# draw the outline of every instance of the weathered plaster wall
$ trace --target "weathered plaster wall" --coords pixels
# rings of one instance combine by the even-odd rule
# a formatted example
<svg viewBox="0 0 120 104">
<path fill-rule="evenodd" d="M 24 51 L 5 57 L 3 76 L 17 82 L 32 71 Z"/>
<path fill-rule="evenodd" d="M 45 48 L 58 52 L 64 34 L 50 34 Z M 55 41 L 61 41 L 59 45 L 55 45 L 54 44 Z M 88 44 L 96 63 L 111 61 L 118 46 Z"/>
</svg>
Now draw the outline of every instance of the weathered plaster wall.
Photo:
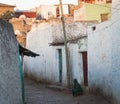
<svg viewBox="0 0 120 104">
<path fill-rule="evenodd" d="M 79 53 L 78 45 L 76 44 L 72 44 L 72 43 L 68 46 L 70 46 L 70 66 L 72 75 L 72 79 L 76 78 L 79 82 L 79 83 L 83 83 L 83 68 L 82 59 L 82 55 L 83 54 Z"/>
<path fill-rule="evenodd" d="M 18 56 L 18 51 L 17 42 L 15 38 L 12 26 L 6 22 L 5 22 L 1 20 L 0 21 L 0 104 L 22 104 L 22 99 L 21 88 L 20 75 L 19 71 Z"/>
<path fill-rule="evenodd" d="M 76 78 L 79 82 L 80 83 L 83 85 L 84 84 L 83 77 L 83 63 L 82 56 L 82 52 L 87 52 L 87 37 L 85 37 L 83 38 L 78 40 L 77 43 L 69 43 L 70 58 L 70 66 L 72 73 L 72 79 Z"/>
<path fill-rule="evenodd" d="M 62 49 L 62 53 L 63 61 L 62 59 L 63 67 L 63 75 L 62 73 L 63 80 L 63 84 L 66 85 L 66 67 L 65 52 L 64 47 L 63 45 L 57 46 L 49 46 L 49 43 L 56 43 L 63 42 L 62 28 L 61 23 L 41 23 L 39 24 L 35 24 L 32 28 L 32 29 L 29 33 L 27 39 L 27 48 L 32 50 L 37 53 L 40 54 L 40 57 L 37 57 L 33 59 L 31 58 L 25 58 L 25 72 L 30 75 L 36 77 L 41 80 L 49 82 L 58 82 L 59 80 L 59 73 L 58 56 L 58 50 L 56 49 Z M 80 51 L 79 47 L 80 43 L 84 44 L 81 42 L 78 43 L 72 44 L 72 43 L 68 45 L 70 51 L 70 55 L 71 59 L 70 58 L 71 64 L 71 69 L 73 73 L 73 78 L 76 78 L 80 81 L 78 82 L 82 82 L 82 74 L 79 74 L 83 71 L 81 71 L 82 65 L 81 59 L 79 61 L 79 58 L 81 58 L 81 55 L 79 52 Z M 75 39 L 80 37 L 86 35 L 86 31 L 87 23 L 83 23 L 75 22 L 74 23 L 68 24 L 66 26 L 67 35 L 67 39 Z M 75 61 L 76 60 L 78 61 Z"/>
<path fill-rule="evenodd" d="M 120 1 L 120 0 L 113 0 L 112 3 L 113 1 L 112 9 L 113 7 L 112 12 L 113 15 L 111 24 L 113 25 L 111 25 L 112 35 L 111 37 L 112 41 L 112 46 L 111 51 L 112 55 L 111 60 L 112 58 L 112 68 L 111 66 L 112 70 L 111 75 L 111 79 L 112 85 L 111 83 L 112 87 L 111 85 L 113 93 L 113 94 L 115 97 L 118 103 L 119 104 L 120 104 L 120 97 L 119 99 L 120 93 L 120 86 L 119 88 L 120 84 L 120 81 L 117 79 L 120 79 L 120 53 L 119 55 L 120 51 L 120 18 L 119 20 L 120 16 L 120 10 L 119 12 L 120 5 L 118 5 Z M 117 8 L 117 10 L 113 9 L 116 8 Z"/>
<path fill-rule="evenodd" d="M 118 104 L 120 103 L 120 98 L 119 100 L 120 92 L 120 86 L 119 88 L 120 84 L 120 81 L 117 79 L 120 79 L 120 53 L 119 55 L 120 51 L 120 34 L 119 36 L 120 32 L 118 27 L 120 26 L 120 22 L 117 23 L 112 26 L 112 30 L 114 31 L 113 34 L 115 36 L 112 36 L 112 48 L 111 46 L 112 58 L 111 56 L 112 60 L 112 68 L 111 66 L 112 70 L 111 75 L 110 74 L 111 80 L 112 85 L 111 83 L 111 85 L 113 93 L 116 99 L 119 101 Z"/>
<path fill-rule="evenodd" d="M 88 32 L 89 36 L 88 34 L 88 65 L 89 81 L 89 87 L 97 88 L 101 88 L 105 91 L 110 92 L 109 85 L 111 78 L 110 80 L 109 76 L 111 69 L 111 46 L 112 48 L 111 41 L 111 33 L 109 28 L 107 28 L 103 27 L 105 28 L 102 27 L 109 24 L 105 23 L 104 24 L 96 26 L 96 31 L 90 31 L 90 35 Z"/>
<path fill-rule="evenodd" d="M 119 16 L 120 18 L 120 12 L 113 8 L 118 8 L 120 7 L 118 4 L 120 1 L 120 0 L 114 1 L 116 0 L 113 0 L 112 19 L 111 21 L 105 22 L 96 26 L 96 30 L 94 32 L 90 27 L 88 38 L 88 59 L 89 81 L 89 87 L 95 89 L 95 88 L 100 89 L 104 92 L 105 95 L 112 96 L 114 99 L 114 104 L 119 104 L 120 102 L 119 95 L 120 97 L 120 81 L 117 79 L 120 79 L 120 54 L 119 56 L 120 50 L 120 33 L 119 29 L 120 25 Z"/>
<path fill-rule="evenodd" d="M 59 78 L 58 76 L 59 72 L 58 67 L 58 62 L 57 49 L 61 48 L 64 54 L 64 48 L 62 47 L 55 47 L 49 46 L 49 43 L 53 42 L 52 41 L 52 25 L 48 23 L 42 23 L 38 25 L 34 25 L 34 27 L 33 27 L 31 32 L 28 34 L 27 41 L 27 48 L 28 48 L 40 54 L 40 57 L 32 58 L 27 58 L 26 56 L 25 61 L 25 72 L 26 72 L 30 75 L 36 77 L 39 81 L 39 79 L 43 81 L 51 82 L 55 81 L 53 82 L 58 82 Z M 63 65 L 66 66 L 64 65 L 65 61 L 64 61 L 65 59 L 63 58 Z M 65 79 L 63 75 L 63 80 L 67 79 L 66 78 Z M 66 70 L 64 66 L 63 69 L 64 70 Z M 64 55 L 63 53 L 63 57 L 66 57 Z"/>
</svg>

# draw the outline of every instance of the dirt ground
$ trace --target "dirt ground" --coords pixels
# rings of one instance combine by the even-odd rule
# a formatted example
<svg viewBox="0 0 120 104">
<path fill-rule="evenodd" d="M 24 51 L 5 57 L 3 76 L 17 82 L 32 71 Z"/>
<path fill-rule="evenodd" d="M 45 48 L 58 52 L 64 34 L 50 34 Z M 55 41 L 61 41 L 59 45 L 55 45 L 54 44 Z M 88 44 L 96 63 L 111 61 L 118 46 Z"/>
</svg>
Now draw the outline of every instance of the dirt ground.
<svg viewBox="0 0 120 104">
<path fill-rule="evenodd" d="M 72 92 L 64 91 L 59 91 L 47 88 L 46 89 L 46 85 L 42 84 L 37 84 L 27 78 L 25 78 L 25 100 L 27 104 L 110 104 L 109 102 L 102 97 L 98 95 L 99 96 L 97 96 L 90 94 L 87 93 L 77 97 L 73 97 L 71 93 Z"/>
</svg>

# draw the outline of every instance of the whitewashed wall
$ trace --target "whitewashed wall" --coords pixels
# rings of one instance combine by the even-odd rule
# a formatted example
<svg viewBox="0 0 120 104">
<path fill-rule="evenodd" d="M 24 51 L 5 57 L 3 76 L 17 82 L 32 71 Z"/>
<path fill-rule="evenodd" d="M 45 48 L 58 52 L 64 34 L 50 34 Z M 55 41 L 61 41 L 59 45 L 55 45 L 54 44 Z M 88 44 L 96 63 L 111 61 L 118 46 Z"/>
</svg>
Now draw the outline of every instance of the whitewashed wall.
<svg viewBox="0 0 120 104">
<path fill-rule="evenodd" d="M 112 90 L 115 97 L 118 102 L 118 104 L 120 104 L 120 97 L 119 99 L 120 93 L 120 86 L 119 88 L 120 84 L 120 81 L 117 79 L 120 79 L 120 53 L 119 55 L 120 51 L 120 10 L 119 12 L 120 7 L 119 2 L 120 4 L 120 0 L 113 0 L 112 3 L 113 1 L 112 12 L 113 15 L 111 24 L 112 34 L 111 38 L 112 40 L 112 48 L 111 50 L 112 54 L 112 58 L 111 56 L 112 60 L 112 71 L 111 76 L 112 82 L 111 80 L 112 84 Z"/>
<path fill-rule="evenodd" d="M 120 92 L 120 80 L 119 82 L 120 76 L 120 38 L 120 22 L 119 17 L 120 19 L 120 13 L 118 9 L 119 7 L 118 2 L 119 4 L 120 0 L 113 0 L 112 13 L 113 14 L 112 17 L 111 21 L 105 22 L 100 24 L 96 26 L 96 30 L 94 31 L 92 30 L 92 26 L 89 30 L 88 41 L 88 61 L 89 79 L 89 87 L 95 89 L 95 88 L 99 89 L 98 88 L 102 89 L 105 94 L 105 95 L 112 96 L 114 99 L 114 104 L 120 104 L 120 98 L 119 100 Z M 116 9 L 113 8 L 118 8 Z"/>
<path fill-rule="evenodd" d="M 64 4 L 62 5 L 63 9 L 63 13 L 64 15 L 68 15 L 69 13 L 69 5 L 68 4 Z M 59 5 L 60 14 L 61 16 L 61 9 Z"/>
<path fill-rule="evenodd" d="M 60 42 L 62 38 L 63 40 L 62 32 L 62 28 L 61 23 L 41 23 L 39 24 L 35 24 L 32 28 L 32 29 L 29 33 L 27 39 L 27 48 L 41 55 L 39 56 L 41 57 L 32 58 L 26 57 L 25 60 L 25 72 L 30 75 L 42 80 L 50 82 L 59 82 L 59 72 L 58 57 L 58 53 L 57 49 L 62 49 L 63 65 L 63 75 L 62 73 L 63 80 L 63 84 L 66 85 L 66 66 L 65 53 L 64 46 L 49 46 L 49 43 L 51 43 L 56 40 L 56 36 Z M 81 42 L 83 46 L 84 41 L 79 41 L 78 43 L 74 44 L 72 44 L 72 43 L 68 45 L 70 51 L 70 55 L 71 67 L 73 74 L 73 78 L 77 78 L 82 84 L 83 72 L 81 75 L 82 69 L 82 63 L 80 57 L 81 59 L 80 49 L 81 48 L 81 50 L 86 49 L 84 48 L 79 47 L 79 46 Z M 74 23 L 73 23 L 66 25 L 67 34 L 67 38 L 69 35 L 69 39 L 72 38 L 73 38 L 73 36 L 77 37 L 79 36 L 86 35 L 86 23 L 82 23 L 76 22 Z M 74 56 L 75 54 L 75 58 Z M 78 61 L 75 61 L 76 60 Z"/>
<path fill-rule="evenodd" d="M 48 5 L 40 5 L 40 7 L 37 7 L 37 12 L 40 16 L 41 15 L 42 18 L 47 19 L 51 16 L 56 17 L 56 6 Z"/>
<path fill-rule="evenodd" d="M 80 39 L 75 43 L 69 43 L 68 47 L 69 45 L 70 59 L 70 66 L 72 73 L 72 79 L 76 79 L 75 78 L 79 81 L 80 84 L 84 85 L 84 83 L 83 79 L 84 81 L 83 76 L 83 63 L 82 56 L 82 52 L 87 52 L 87 36 L 85 37 Z"/>
<path fill-rule="evenodd" d="M 110 28 L 105 28 L 105 26 L 106 24 L 109 25 L 106 23 L 104 23 L 104 24 L 96 26 L 96 31 L 92 32 L 92 30 L 89 32 L 91 32 L 88 36 L 88 65 L 89 81 L 89 87 L 92 87 L 101 88 L 108 91 L 108 93 L 110 89 L 109 88 L 110 79 L 109 76 L 110 73 L 109 73 L 111 69 L 111 46 L 112 48 L 111 43 L 111 35 Z M 104 29 L 103 27 L 104 25 Z"/>
<path fill-rule="evenodd" d="M 83 73 L 82 69 L 83 71 L 82 65 L 83 67 L 82 62 L 82 56 L 81 55 L 78 51 L 78 45 L 76 44 L 71 44 L 69 45 L 70 47 L 70 66 L 72 73 L 71 71 L 72 75 L 72 79 L 76 78 L 79 82 L 80 83 L 82 83 L 83 79 Z"/>
<path fill-rule="evenodd" d="M 32 30 L 28 35 L 27 40 L 27 48 L 28 48 L 34 51 L 39 54 L 40 54 L 40 57 L 32 58 L 27 58 L 26 56 L 25 61 L 25 71 L 29 74 L 30 74 L 35 77 L 36 77 L 41 80 L 43 80 L 49 82 L 58 82 L 59 80 L 59 76 L 58 78 L 59 74 L 58 64 L 57 61 L 58 63 L 57 49 L 60 48 L 63 50 L 63 54 L 64 52 L 64 48 L 62 47 L 55 47 L 49 46 L 49 43 L 53 42 L 52 41 L 52 25 L 48 23 L 42 23 L 44 24 L 34 25 L 34 26 Z M 65 68 L 65 61 L 64 57 L 65 59 L 64 53 L 63 55 L 63 70 L 67 70 Z M 63 76 L 64 83 L 66 83 L 65 80 L 66 79 L 64 75 Z"/>
</svg>

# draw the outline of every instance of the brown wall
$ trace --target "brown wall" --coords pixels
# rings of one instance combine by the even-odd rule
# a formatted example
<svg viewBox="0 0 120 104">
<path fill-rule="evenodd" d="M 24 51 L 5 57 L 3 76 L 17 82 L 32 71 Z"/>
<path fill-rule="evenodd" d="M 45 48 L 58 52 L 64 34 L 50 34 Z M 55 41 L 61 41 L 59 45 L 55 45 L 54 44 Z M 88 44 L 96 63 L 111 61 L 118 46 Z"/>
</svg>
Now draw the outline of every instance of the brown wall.
<svg viewBox="0 0 120 104">
<path fill-rule="evenodd" d="M 17 35 L 16 38 L 19 43 L 23 46 L 26 47 L 26 36 L 21 36 Z"/>
<path fill-rule="evenodd" d="M 14 12 L 14 7 L 11 7 L 7 6 L 9 7 L 5 6 L 1 7 L 0 5 L 0 15 L 3 13 L 7 11 L 11 11 Z"/>
<path fill-rule="evenodd" d="M 31 30 L 31 26 L 33 25 L 25 24 L 24 25 L 23 19 L 16 18 L 12 18 L 12 20 L 11 18 L 9 22 L 13 25 L 14 31 L 19 30 L 20 34 L 16 34 L 17 36 L 16 37 L 18 41 L 21 45 L 25 47 L 26 45 L 26 38 L 27 32 Z M 26 19 L 26 23 L 29 23 L 31 21 L 27 21 Z"/>
<path fill-rule="evenodd" d="M 25 25 L 22 19 L 16 19 L 18 18 L 14 19 L 14 18 L 9 21 L 13 26 L 14 28 L 14 32 L 16 30 L 27 32 L 30 31 L 31 27 L 31 25 Z"/>
<path fill-rule="evenodd" d="M 13 19 L 8 22 L 12 23 L 12 24 L 14 28 L 14 32 L 15 30 L 24 31 L 25 30 L 25 26 L 23 22 L 24 21 L 20 19 L 14 20 Z"/>
</svg>

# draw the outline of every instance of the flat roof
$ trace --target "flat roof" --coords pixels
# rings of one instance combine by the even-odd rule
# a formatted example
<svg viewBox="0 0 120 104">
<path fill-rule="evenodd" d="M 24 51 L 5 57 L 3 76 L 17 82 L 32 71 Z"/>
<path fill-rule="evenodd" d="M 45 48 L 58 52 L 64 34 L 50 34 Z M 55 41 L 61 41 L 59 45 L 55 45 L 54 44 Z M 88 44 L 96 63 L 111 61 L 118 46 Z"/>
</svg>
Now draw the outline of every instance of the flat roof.
<svg viewBox="0 0 120 104">
<path fill-rule="evenodd" d="M 16 6 L 12 5 L 0 3 L 0 7 L 9 7 L 7 6 L 11 7 L 15 7 Z"/>
</svg>

